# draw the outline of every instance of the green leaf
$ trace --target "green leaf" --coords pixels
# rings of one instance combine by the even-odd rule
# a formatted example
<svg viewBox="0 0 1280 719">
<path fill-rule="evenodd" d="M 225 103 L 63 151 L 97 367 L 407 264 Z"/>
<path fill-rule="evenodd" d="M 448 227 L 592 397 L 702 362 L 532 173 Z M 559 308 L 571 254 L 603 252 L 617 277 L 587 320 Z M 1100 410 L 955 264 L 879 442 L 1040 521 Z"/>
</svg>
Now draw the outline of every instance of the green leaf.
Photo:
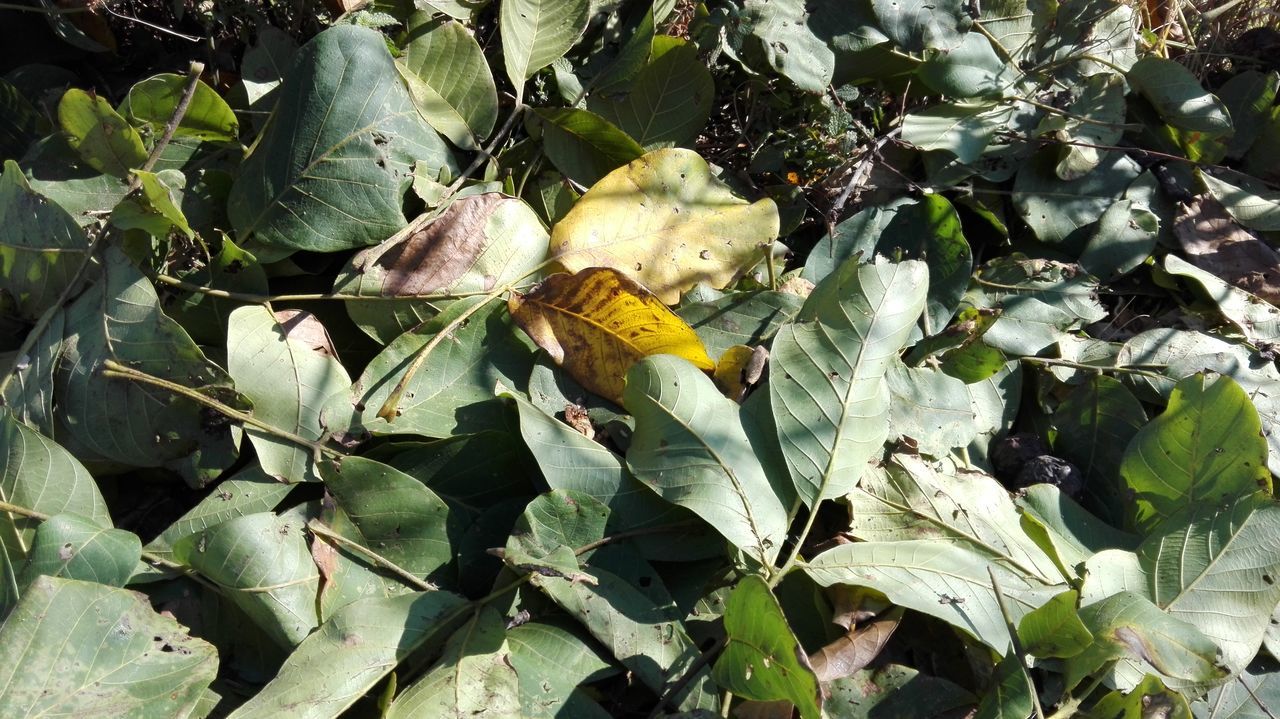
<svg viewBox="0 0 1280 719">
<path fill-rule="evenodd" d="M 1218 663 L 1218 646 L 1200 631 L 1200 619 L 1196 619 L 1194 624 L 1163 611 L 1144 596 L 1130 591 L 1121 591 L 1081 608 L 1080 619 L 1094 636 L 1094 643 L 1083 652 L 1067 660 L 1064 671 L 1068 689 L 1074 686 L 1084 677 L 1102 669 L 1107 662 L 1122 657 L 1141 660 L 1168 677 L 1199 682 L 1211 682 L 1222 677 L 1223 669 Z"/>
<path fill-rule="evenodd" d="M 1061 246 L 1062 251 L 1070 253 L 1083 250 L 1092 234 L 1090 228 L 1124 193 L 1141 172 L 1137 163 L 1122 153 L 1108 153 L 1092 171 L 1076 180 L 1064 181 L 1058 177 L 1055 168 L 1057 161 L 1053 151 L 1041 151 L 1022 166 L 1014 182 L 1013 203 L 1018 214 L 1042 242 Z"/>
<path fill-rule="evenodd" d="M 349 386 L 351 381 L 344 368 L 328 347 L 316 346 L 317 338 L 327 338 L 327 332 L 315 316 L 307 312 L 285 311 L 278 317 L 263 305 L 247 305 L 232 311 L 227 332 L 227 367 L 239 391 L 253 402 L 255 418 L 271 426 L 310 440 L 323 441 L 329 431 L 321 422 L 320 414 L 326 400 L 335 393 Z M 264 471 L 281 482 L 289 483 L 318 480 L 311 449 L 247 425 L 244 430 L 254 447 Z"/>
<path fill-rule="evenodd" d="M 1195 716 L 1204 719 L 1266 719 L 1268 715 L 1276 715 L 1280 710 L 1280 672 L 1271 664 L 1250 666 L 1230 681 L 1211 691 L 1205 700 L 1193 706 L 1196 711 Z"/>
<path fill-rule="evenodd" d="M 944 150 L 955 155 L 959 162 L 966 164 L 974 163 L 982 156 L 998 132 L 1012 123 L 1016 109 L 1009 105 L 944 103 L 904 116 L 901 139 L 925 151 Z"/>
<path fill-rule="evenodd" d="M 918 539 L 958 545 L 1023 576 L 1033 577 L 1050 584 L 1063 580 L 1050 558 L 1019 528 L 1019 514 L 1007 491 L 992 477 L 975 472 L 958 470 L 942 471 L 919 456 L 896 453 L 889 461 L 864 473 L 859 483 L 846 497 L 852 517 L 848 531 L 851 536 L 864 541 L 881 542 Z"/>
<path fill-rule="evenodd" d="M 563 56 L 576 42 L 586 28 L 590 13 L 590 3 L 586 0 L 509 0 L 500 4 L 499 23 L 505 69 L 516 90 L 517 106 L 522 101 L 525 82 L 538 71 Z"/>
<path fill-rule="evenodd" d="M 683 305 L 675 312 L 694 329 L 711 357 L 720 357 L 729 348 L 736 345 L 756 346 L 767 343 L 782 325 L 795 315 L 804 302 L 803 298 L 795 294 L 766 290 L 729 293 L 716 300 Z"/>
<path fill-rule="evenodd" d="M 1235 74 L 1218 88 L 1217 94 L 1229 111 L 1234 131 L 1228 143 L 1227 156 L 1238 160 L 1246 153 L 1258 138 L 1269 118 L 1280 84 L 1280 73 L 1273 71 L 1264 74 L 1255 70 L 1244 70 Z"/>
<path fill-rule="evenodd" d="M 715 93 L 714 82 L 709 70 L 697 59 L 698 45 L 665 36 L 661 36 L 654 41 L 654 57 L 633 79 L 618 89 L 592 94 L 587 107 L 636 140 L 644 150 L 673 146 L 687 146 L 694 141 L 708 120 Z"/>
<path fill-rule="evenodd" d="M 1263 346 L 1280 342 L 1280 308 L 1257 296 L 1224 281 L 1217 276 L 1170 254 L 1166 256 L 1165 269 L 1171 275 L 1188 277 L 1198 284 L 1217 307 L 1219 311 L 1248 341 L 1256 346 Z"/>
<path fill-rule="evenodd" d="M 1126 77 L 1132 89 L 1149 101 L 1163 120 L 1174 127 L 1197 132 L 1213 137 L 1225 136 L 1232 132 L 1231 118 L 1225 106 L 1217 97 L 1203 89 L 1196 77 L 1181 63 L 1149 54 L 1129 68 Z"/>
<path fill-rule="evenodd" d="M 208 141 L 235 142 L 239 133 L 239 123 L 230 106 L 210 87 L 198 79 L 191 99 L 174 132 L 174 136 L 187 136 Z M 121 109 L 123 114 L 151 125 L 154 135 L 158 137 L 172 117 L 181 100 L 188 81 L 186 77 L 170 73 L 163 73 L 139 82 L 131 88 Z"/>
<path fill-rule="evenodd" d="M 1059 158 L 1055 168 L 1056 176 L 1065 181 L 1078 180 L 1096 168 L 1107 152 L 1103 147 L 1115 145 L 1123 135 L 1123 124 L 1125 117 L 1125 84 L 1122 77 L 1112 72 L 1103 72 L 1086 77 L 1068 110 L 1074 117 L 1063 115 L 1050 115 L 1042 121 L 1039 130 L 1046 133 L 1051 132 L 1063 142 L 1058 151 Z"/>
<path fill-rule="evenodd" d="M 1095 230 L 1080 253 L 1079 263 L 1084 270 L 1104 280 L 1113 280 L 1141 266 L 1155 249 L 1160 228 L 1158 216 L 1149 209 L 1131 200 L 1120 200 L 1107 209 L 1099 219 Z"/>
<path fill-rule="evenodd" d="M 7 717 L 100 715 L 105 707 L 118 716 L 158 719 L 188 715 L 216 674 L 218 662 L 215 647 L 191 636 L 174 619 L 155 613 L 143 595 L 87 582 L 42 576 L 33 582 L 0 631 L 0 715 Z"/>
<path fill-rule="evenodd" d="M 519 699 L 519 678 L 509 661 L 510 648 L 507 643 L 503 617 L 487 606 L 454 633 L 447 644 L 437 666 L 399 695 L 384 714 L 387 719 L 400 719 L 408 717 L 481 717 L 485 719 L 516 718 L 523 716 Z"/>
<path fill-rule="evenodd" d="M 1038 658 L 1067 658 L 1080 653 L 1093 642 L 1093 635 L 1080 619 L 1076 608 L 1080 594 L 1075 590 L 1069 590 L 1054 597 L 1048 602 L 1023 617 L 1017 628 L 1019 640 L 1027 653 Z"/>
<path fill-rule="evenodd" d="M 0 500 L 45 515 L 73 514 L 99 528 L 106 529 L 113 526 L 106 505 L 92 476 L 73 456 L 53 441 L 21 423 L 9 411 L 0 411 Z M 5 512 L 0 514 L 0 544 L 11 566 L 20 568 L 35 540 L 39 522 L 26 516 Z"/>
<path fill-rule="evenodd" d="M 1123 524 L 1124 515 L 1124 489 L 1120 477 L 1120 469 L 1126 446 L 1147 422 L 1146 414 L 1137 398 L 1116 379 L 1098 373 L 1070 392 L 1049 419 L 1053 428 L 1051 436 L 1055 454 L 1075 465 L 1083 474 L 1084 492 L 1090 506 L 1117 525 Z"/>
<path fill-rule="evenodd" d="M 296 647 L 317 625 L 317 601 L 320 578 L 305 539 L 301 520 L 295 517 L 285 518 L 268 512 L 241 516 L 188 536 L 174 543 L 173 557 L 226 589 L 230 599 L 279 645 L 286 648 Z"/>
<path fill-rule="evenodd" d="M 660 604 L 644 594 L 629 581 L 601 567 L 592 566 L 588 568 L 596 583 L 573 582 L 563 578 L 531 575 L 531 582 L 580 622 L 606 649 L 644 684 L 660 695 L 676 677 L 683 677 L 700 654 L 680 619 L 683 614 L 673 606 Z M 672 704 L 688 710 L 699 708 L 713 709 L 718 705 L 717 690 L 706 667 L 697 672 L 684 690 L 672 697 Z"/>
<path fill-rule="evenodd" d="M 950 715 L 953 711 L 971 707 L 978 702 L 968 691 L 949 681 L 924 674 L 913 668 L 896 664 L 887 664 L 873 669 L 863 669 L 848 677 L 835 680 L 826 686 L 830 694 L 824 704 L 824 710 L 834 719 L 878 719 L 882 717 L 894 717 L 898 719 L 930 719 Z"/>
<path fill-rule="evenodd" d="M 980 421 L 967 384 L 941 370 L 928 367 L 906 367 L 900 362 L 894 362 L 884 377 L 890 393 L 889 440 L 908 439 L 914 441 L 921 454 L 937 457 L 945 457 L 955 448 L 968 446 L 980 432 L 994 429 Z"/>
<path fill-rule="evenodd" d="M 197 485 L 205 476 L 217 474 L 235 459 L 229 432 L 225 427 L 208 429 L 201 405 L 165 390 L 126 379 L 107 379 L 100 376 L 107 359 L 197 390 L 228 392 L 232 381 L 220 368 L 209 362 L 183 329 L 161 311 L 154 288 L 120 251 L 110 246 L 103 255 L 103 276 L 66 308 L 66 334 L 76 341 L 65 345 L 54 375 L 54 398 L 60 409 L 60 442 L 73 441 L 83 457 L 101 458 L 136 467 L 172 466 Z"/>
<path fill-rule="evenodd" d="M 286 661 L 275 678 L 231 715 L 231 719 L 248 719 L 265 716 L 289 716 L 298 719 L 319 719 L 337 716 L 368 692 L 401 661 L 469 606 L 462 598 L 444 590 L 384 598 L 369 598 L 349 604 L 302 642 Z"/>
<path fill-rule="evenodd" d="M 1020 521 L 1024 532 L 1044 551 L 1054 557 L 1066 574 L 1079 574 L 1078 568 L 1092 557 L 1111 548 L 1133 549 L 1137 547 L 1138 538 L 1115 529 L 1087 511 L 1053 485 L 1041 483 L 1030 486 L 1022 491 L 1016 501 L 1022 514 Z"/>
<path fill-rule="evenodd" d="M 962 545 L 931 540 L 850 543 L 825 551 L 812 559 L 804 570 L 822 586 L 845 585 L 871 588 L 885 595 L 891 603 L 932 616 L 960 629 L 997 652 L 1009 651 L 1009 632 L 992 586 L 988 569 L 995 572 L 1014 623 L 1064 589 L 1045 585 L 1020 573 L 1016 573 Z"/>
<path fill-rule="evenodd" d="M 1276 389 L 1280 384 L 1280 373 L 1272 364 L 1261 360 L 1253 350 L 1245 345 L 1226 341 L 1204 333 L 1170 328 L 1155 328 L 1139 334 L 1126 342 L 1114 361 L 1116 366 L 1134 366 L 1158 372 L 1166 377 L 1135 376 L 1126 378 L 1147 396 L 1162 400 L 1172 391 L 1175 381 L 1204 370 L 1219 372 L 1234 379 L 1248 394 L 1263 423 L 1269 448 L 1268 464 L 1274 473 L 1280 473 L 1280 424 L 1280 393 Z"/>
<path fill-rule="evenodd" d="M 172 546 L 183 538 L 241 516 L 271 511 L 294 489 L 293 485 L 283 484 L 267 474 L 257 465 L 253 465 L 238 472 L 220 483 L 198 504 L 167 527 L 159 536 L 146 546 L 147 551 L 168 558 L 172 553 Z"/>
<path fill-rule="evenodd" d="M 423 117 L 439 132 L 460 148 L 468 150 L 478 149 L 478 142 L 493 130 L 498 115 L 498 101 L 495 83 L 482 51 L 472 34 L 462 23 L 447 19 L 435 19 L 420 10 L 409 17 L 406 44 L 403 57 L 396 60 L 396 65 L 405 79 L 414 104 Z"/>
<path fill-rule="evenodd" d="M 408 572 L 422 578 L 449 562 L 453 554 L 446 531 L 448 506 L 418 479 L 377 461 L 359 457 L 347 457 L 338 462 L 328 461 L 321 465 L 320 473 L 325 485 L 358 533 L 355 539 Z"/>
<path fill-rule="evenodd" d="M 131 170 L 141 167 L 146 161 L 148 154 L 137 131 L 102 98 L 73 87 L 64 94 L 58 106 L 58 121 L 70 144 L 90 166 L 104 173 L 122 178 L 127 177 Z"/>
<path fill-rule="evenodd" d="M 1029 685 L 1029 680 L 1021 657 L 1011 652 L 999 661 L 993 673 L 989 690 L 983 697 L 974 715 L 974 719 L 1023 719 L 1032 713 L 1035 706 L 1033 687 Z"/>
<path fill-rule="evenodd" d="M 398 235 L 354 255 L 335 282 L 333 291 L 381 298 L 405 295 L 482 293 L 524 277 L 545 259 L 550 236 L 533 210 L 521 200 L 496 193 L 485 193 L 456 199 L 420 231 L 404 237 Z M 384 344 L 436 314 L 426 301 L 391 302 L 380 300 L 351 300 L 346 303 L 348 313 L 361 328 Z"/>
<path fill-rule="evenodd" d="M 787 530 L 787 510 L 773 490 L 761 464 L 744 431 L 737 404 L 721 395 L 709 378 L 687 362 L 666 354 L 643 358 L 629 370 L 623 402 L 636 419 L 636 427 L 627 457 L 628 466 L 636 477 L 669 502 L 689 509 L 722 534 L 729 542 L 761 564 L 768 565 L 781 549 Z"/>
<path fill-rule="evenodd" d="M 539 109 L 532 110 L 530 121 L 537 124 L 542 133 L 543 148 L 548 157 L 565 176 L 581 184 L 589 187 L 613 170 L 625 165 L 643 154 L 645 150 L 634 139 L 608 121 L 592 112 L 575 108 Z"/>
<path fill-rule="evenodd" d="M 775 73 L 789 79 L 798 89 L 817 94 L 823 93 L 831 83 L 835 67 L 835 54 L 817 33 L 810 20 L 810 8 L 801 0 L 746 0 L 742 7 L 742 23 L 755 41 L 758 50 Z"/>
<path fill-rule="evenodd" d="M 1267 192 L 1259 193 L 1233 185 L 1201 171 L 1199 177 L 1214 197 L 1218 199 L 1237 222 L 1249 228 L 1261 231 L 1280 231 L 1280 192 Z"/>
<path fill-rule="evenodd" d="M 190 283 L 227 292 L 266 295 L 270 294 L 266 273 L 254 256 L 236 245 L 228 236 L 218 233 L 215 243 L 211 243 L 209 262 L 185 271 L 181 268 L 171 268 L 170 272 L 178 278 Z M 230 313 L 242 303 L 198 292 L 185 293 L 175 288 L 158 288 L 167 314 L 179 322 L 199 344 L 221 345 L 225 343 Z M 203 237 L 206 243 L 215 238 Z M 174 293 L 179 293 L 175 301 Z"/>
<path fill-rule="evenodd" d="M 851 257 L 861 252 L 864 257 L 871 255 L 885 228 L 902 207 L 910 205 L 910 199 L 902 198 L 885 205 L 874 205 L 864 208 L 834 227 L 834 231 L 822 236 L 809 254 L 801 276 L 816 283 L 834 272 Z"/>
<path fill-rule="evenodd" d="M 925 305 L 928 282 L 927 266 L 914 260 L 898 264 L 880 260 L 861 266 L 858 259 L 850 259 L 815 288 L 794 320 L 780 329 L 772 345 L 770 393 L 780 442 L 799 496 L 811 507 L 823 499 L 843 495 L 854 487 L 867 461 L 878 453 L 889 433 L 889 393 L 883 374 L 903 347 Z"/>
<path fill-rule="evenodd" d="M 447 338 L 435 337 L 456 315 L 485 298 L 468 298 L 454 303 L 436 319 L 396 338 L 373 359 L 350 390 L 350 405 L 355 407 L 364 428 L 375 435 L 409 433 L 437 437 L 503 426 L 502 406 L 492 396 L 497 383 L 516 388 L 523 387 L 532 367 L 532 353 L 517 335 L 505 307 L 493 302 L 470 317 L 467 323 L 451 331 Z M 403 375 L 412 359 L 426 343 L 439 342 L 408 385 L 393 423 L 378 418 L 377 413 Z M 343 424 L 336 417 L 330 421 L 326 412 L 324 419 L 334 426 Z"/>
<path fill-rule="evenodd" d="M 554 490 L 540 496 L 529 504 L 513 528 L 505 548 L 505 561 L 514 568 L 524 571 L 535 571 L 542 574 L 557 573 L 566 577 L 578 577 L 580 566 L 574 550 L 603 539 L 610 510 L 605 504 L 586 493 L 560 490 Z"/>
<path fill-rule="evenodd" d="M 999 97 L 1014 78 L 1009 72 L 1011 67 L 997 55 L 990 41 L 980 33 L 970 32 L 963 35 L 963 41 L 955 48 L 938 50 L 926 49 L 926 61 L 921 64 L 917 72 L 921 80 L 936 92 L 956 98 Z"/>
<path fill-rule="evenodd" d="M 0 181 L 0 227 L 6 228 L 0 239 L 0 282 L 4 287 L 0 294 L 6 298 L 4 312 L 26 321 L 33 321 L 51 307 L 72 279 L 84 260 L 88 242 L 70 214 L 48 198 L 32 190 L 17 163 L 6 159 Z"/>
<path fill-rule="evenodd" d="M 821 714 L 821 696 L 818 679 L 801 646 L 793 634 L 781 607 L 763 578 L 750 574 L 738 583 L 725 602 L 724 621 L 727 643 L 714 668 L 713 675 L 717 682 L 738 696 L 757 701 L 787 700 L 796 705 L 802 719 L 817 719 Z"/>
<path fill-rule="evenodd" d="M 626 532 L 638 529 L 665 526 L 694 520 L 692 513 L 666 503 L 627 471 L 622 459 L 604 446 L 544 412 L 514 392 L 501 392 L 516 403 L 522 437 L 551 489 L 590 496 L 607 506 L 610 511 L 606 528 L 609 533 Z M 673 550 L 690 551 L 689 536 L 673 529 L 669 535 L 665 533 L 634 537 L 633 542 L 647 557 L 655 559 L 671 558 Z"/>
<path fill-rule="evenodd" d="M 509 629 L 506 640 L 510 650 L 510 662 L 519 677 L 520 705 L 527 716 L 540 717 L 564 716 L 571 692 L 599 674 L 609 672 L 610 663 L 601 656 L 594 642 L 587 636 L 579 636 L 581 629 L 574 630 L 556 623 L 534 621 Z"/>
<path fill-rule="evenodd" d="M 179 205 L 175 190 L 181 191 L 185 185 L 185 178 L 178 170 L 166 170 L 156 173 L 137 170 L 133 173 L 140 185 L 138 193 L 124 198 L 112 211 L 110 218 L 112 224 L 122 229 L 139 229 L 159 238 L 165 238 L 175 228 L 190 238 L 194 238 L 194 233 Z"/>
<path fill-rule="evenodd" d="M 926 263 L 929 273 L 928 292 L 926 296 L 927 330 L 938 332 L 950 321 L 967 289 L 973 269 L 972 253 L 963 232 L 958 214 L 952 204 L 940 194 L 929 194 L 916 203 L 902 206 L 886 225 L 875 245 L 875 253 L 897 259 L 917 259 Z"/>
<path fill-rule="evenodd" d="M 1266 464 L 1267 448 L 1258 416 L 1244 390 L 1231 377 L 1221 376 L 1214 379 L 1198 374 L 1180 380 L 1172 393 L 1167 410 L 1138 432 L 1127 446 L 1120 470 L 1125 484 L 1135 496 L 1129 514 L 1132 526 L 1147 532 L 1180 509 L 1208 503 L 1215 505 L 1271 488 L 1271 477 Z"/>
<path fill-rule="evenodd" d="M 330 252 L 376 244 L 406 225 L 400 203 L 414 163 L 434 169 L 446 168 L 452 176 L 459 172 L 445 144 L 416 113 L 380 34 L 372 30 L 342 24 L 319 34 L 298 52 L 292 69 L 281 87 L 275 113 L 241 167 L 228 201 L 228 213 L 243 247 L 248 236 L 274 254 L 269 257 L 255 248 L 260 259 L 278 259 L 298 250 Z"/>
<path fill-rule="evenodd" d="M 920 52 L 926 49 L 948 50 L 959 46 L 963 40 L 963 34 L 969 24 L 965 7 L 960 0 L 871 0 L 871 6 L 881 29 L 899 48 L 908 52 Z"/>
<path fill-rule="evenodd" d="M 19 578 L 21 584 L 31 582 L 41 575 L 88 581 L 109 586 L 123 587 L 133 574 L 140 558 L 141 546 L 139 538 L 131 532 L 103 527 L 96 522 L 73 514 L 57 514 L 39 525 L 27 564 Z"/>
<path fill-rule="evenodd" d="M 1246 497 L 1228 506 L 1204 501 L 1189 505 L 1166 523 L 1165 533 L 1148 538 L 1138 550 L 1139 562 L 1149 578 L 1153 601 L 1171 615 L 1194 625 L 1220 647 L 1223 665 L 1232 673 L 1241 671 L 1256 655 L 1280 597 L 1280 584 L 1274 580 L 1280 575 L 1280 507 L 1272 501 Z"/>
<path fill-rule="evenodd" d="M 1145 714 L 1151 714 L 1153 710 L 1168 719 L 1191 719 L 1191 711 L 1187 704 L 1187 699 L 1182 693 L 1170 690 L 1157 675 L 1148 674 L 1128 692 L 1112 691 L 1099 700 L 1090 710 L 1088 716 L 1097 719 L 1142 719 Z"/>
</svg>

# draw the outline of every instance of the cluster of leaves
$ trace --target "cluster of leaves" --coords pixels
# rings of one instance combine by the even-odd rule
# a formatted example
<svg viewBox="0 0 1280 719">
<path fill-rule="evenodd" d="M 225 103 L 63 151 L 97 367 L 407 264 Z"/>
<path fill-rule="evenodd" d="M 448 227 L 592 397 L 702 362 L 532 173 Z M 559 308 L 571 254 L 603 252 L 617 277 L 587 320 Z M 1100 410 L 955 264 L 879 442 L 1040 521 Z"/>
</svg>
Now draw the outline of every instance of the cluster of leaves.
<svg viewBox="0 0 1280 719">
<path fill-rule="evenodd" d="M 1269 244 L 1279 231 L 1280 75 L 1241 68 L 1212 93 L 1180 63 L 1151 50 L 1129 6 L 1100 0 L 966 4 L 956 0 L 748 0 L 691 6 L 571 0 L 376 2 L 304 42 L 265 26 L 244 53 L 239 83 L 221 93 L 190 72 L 146 77 L 114 103 L 49 66 L 22 66 L 0 81 L 0 319 L 11 335 L 0 359 L 0 717 L 110 710 L 125 716 L 751 716 L 1232 717 L 1280 712 L 1280 512 L 1271 483 L 1280 466 L 1280 258 Z M 753 157 L 714 167 L 696 150 L 739 145 L 707 128 L 726 127 L 724 77 L 758 95 L 808 103 L 792 115 L 830 119 L 824 130 L 777 127 L 768 136 L 782 163 L 753 174 Z M 821 171 L 840 196 L 818 211 L 830 231 L 806 243 L 786 195 L 754 181 L 789 167 Z M 190 498 L 173 515 L 148 516 L 152 493 Z"/>
</svg>

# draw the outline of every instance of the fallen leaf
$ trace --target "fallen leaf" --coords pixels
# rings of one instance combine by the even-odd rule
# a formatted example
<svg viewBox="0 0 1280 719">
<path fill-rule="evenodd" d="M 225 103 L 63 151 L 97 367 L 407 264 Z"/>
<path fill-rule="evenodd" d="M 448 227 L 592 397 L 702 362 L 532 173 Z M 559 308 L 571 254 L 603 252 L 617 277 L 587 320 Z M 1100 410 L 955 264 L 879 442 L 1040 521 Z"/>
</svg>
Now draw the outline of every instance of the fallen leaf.
<svg viewBox="0 0 1280 719">
<path fill-rule="evenodd" d="M 603 267 L 592 267 L 573 274 L 559 273 L 552 275 L 526 295 L 514 294 L 508 304 L 511 315 L 519 326 L 560 365 L 588 390 L 620 403 L 627 371 L 636 361 L 648 355 L 669 354 L 684 358 L 701 370 L 712 370 L 715 366 L 693 329 L 646 289 L 617 270 Z"/>
<path fill-rule="evenodd" d="M 868 665 L 878 656 L 901 621 L 903 611 L 901 607 L 896 607 L 867 623 L 856 625 L 845 634 L 810 655 L 810 662 L 820 682 L 828 682 L 851 676 Z"/>
<path fill-rule="evenodd" d="M 1235 286 L 1274 304 L 1280 304 L 1280 254 L 1233 220 L 1217 200 L 1209 197 L 1201 197 L 1185 206 L 1175 219 L 1173 230 L 1191 263 Z"/>
<path fill-rule="evenodd" d="M 712 176 L 708 163 L 694 151 L 674 148 L 653 151 L 612 172 L 595 184 L 553 229 L 551 241 L 553 259 L 570 272 L 594 266 L 612 267 L 634 277 L 667 304 L 677 303 L 680 293 L 703 281 L 717 288 L 727 286 L 764 257 L 764 251 L 780 233 L 777 206 L 768 198 L 752 203 L 734 194 L 727 185 Z"/>
<path fill-rule="evenodd" d="M 318 354 L 328 357 L 337 357 L 336 349 L 327 330 L 318 318 L 312 313 L 301 310 L 288 309 L 277 311 L 273 313 L 286 338 L 295 340 L 310 348 Z"/>
</svg>

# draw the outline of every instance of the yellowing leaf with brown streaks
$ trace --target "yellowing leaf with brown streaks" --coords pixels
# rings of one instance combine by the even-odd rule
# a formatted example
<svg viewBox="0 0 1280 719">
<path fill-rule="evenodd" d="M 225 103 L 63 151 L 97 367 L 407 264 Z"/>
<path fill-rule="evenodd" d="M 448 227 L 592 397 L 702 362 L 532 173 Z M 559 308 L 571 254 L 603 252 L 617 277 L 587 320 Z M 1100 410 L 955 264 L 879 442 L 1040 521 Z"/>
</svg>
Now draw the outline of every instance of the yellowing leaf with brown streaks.
<svg viewBox="0 0 1280 719">
<path fill-rule="evenodd" d="M 594 185 L 553 229 L 551 247 L 554 260 L 571 272 L 594 266 L 613 267 L 637 279 L 668 305 L 678 301 L 680 293 L 704 281 L 718 288 L 728 285 L 763 257 L 763 248 L 772 244 L 779 232 L 779 215 L 773 200 L 765 199 L 752 203 L 734 194 L 727 185 L 712 176 L 708 162 L 691 150 L 674 148 L 652 151 L 613 171 Z"/>
<path fill-rule="evenodd" d="M 693 329 L 644 287 L 616 270 L 605 267 L 591 267 L 573 274 L 559 273 L 552 275 L 526 295 L 514 295 L 507 304 L 515 322 L 560 365 L 588 390 L 620 403 L 627 371 L 641 357 L 658 354 L 672 354 L 687 360 L 700 369 L 711 370 L 715 366 Z"/>
</svg>

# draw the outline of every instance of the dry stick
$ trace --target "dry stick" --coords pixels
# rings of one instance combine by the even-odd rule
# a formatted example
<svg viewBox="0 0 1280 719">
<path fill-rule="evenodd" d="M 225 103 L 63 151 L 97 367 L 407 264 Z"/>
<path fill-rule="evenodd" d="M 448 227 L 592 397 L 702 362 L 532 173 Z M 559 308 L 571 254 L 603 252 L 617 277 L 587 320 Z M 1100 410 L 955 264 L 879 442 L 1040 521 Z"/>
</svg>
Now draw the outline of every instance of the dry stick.
<svg viewBox="0 0 1280 719">
<path fill-rule="evenodd" d="M 0 405 L 4 404 L 3 393 L 17 372 L 18 364 L 42 336 L 55 315 L 70 300 L 88 269 L 93 263 L 97 250 L 106 234 L 105 230 L 96 235 L 90 243 L 82 262 L 55 302 L 43 313 L 29 332 L 15 354 L 14 362 L 0 379 Z M 204 64 L 192 61 L 189 68 L 187 84 L 184 88 L 183 96 L 166 126 L 165 132 L 150 153 L 142 169 L 147 170 L 153 167 L 188 109 L 200 75 L 204 68 Z M 129 192 L 136 191 L 140 186 L 140 179 L 135 175 L 129 184 Z"/>
<path fill-rule="evenodd" d="M 314 519 L 307 523 L 307 528 L 315 534 L 323 537 L 363 555 L 369 559 L 376 565 L 393 572 L 412 586 L 423 591 L 435 591 L 439 589 L 436 585 L 421 579 L 373 550 L 366 547 L 335 532 L 318 521 Z"/>
<path fill-rule="evenodd" d="M 158 387 L 179 395 L 210 408 L 229 418 L 264 432 L 307 448 L 312 451 L 314 460 L 318 462 L 321 455 L 340 458 L 344 454 L 318 441 L 312 440 L 269 424 L 219 401 L 192 389 L 129 367 L 113 360 L 107 360 L 104 364 L 105 369 L 101 373 L 103 377 L 117 379 L 126 379 Z"/>
</svg>

